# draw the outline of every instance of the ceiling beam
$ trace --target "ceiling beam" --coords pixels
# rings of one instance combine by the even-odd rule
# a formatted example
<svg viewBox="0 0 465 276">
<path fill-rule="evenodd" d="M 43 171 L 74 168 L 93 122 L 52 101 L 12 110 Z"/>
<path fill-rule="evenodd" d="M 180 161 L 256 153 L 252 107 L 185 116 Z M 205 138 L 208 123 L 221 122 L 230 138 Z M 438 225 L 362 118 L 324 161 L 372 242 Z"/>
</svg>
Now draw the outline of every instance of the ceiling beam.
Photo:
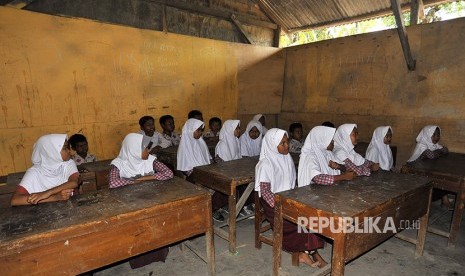
<svg viewBox="0 0 465 276">
<path fill-rule="evenodd" d="M 410 25 L 417 25 L 419 21 L 424 19 L 424 8 L 423 1 L 421 0 L 411 0 L 410 19 Z"/>
<path fill-rule="evenodd" d="M 288 28 L 288 27 L 285 23 L 285 22 L 278 13 L 276 13 L 268 3 L 264 0 L 259 0 L 257 1 L 259 5 L 259 6 L 265 15 L 271 20 L 275 23 L 282 29 L 287 32 Z"/>
<path fill-rule="evenodd" d="M 5 5 L 6 6 L 11 7 L 19 9 L 22 9 L 31 3 L 35 1 L 36 0 L 14 0 Z"/>
<path fill-rule="evenodd" d="M 407 64 L 408 70 L 413 71 L 415 70 L 416 62 L 413 58 L 411 52 L 408 40 L 407 30 L 406 30 L 403 19 L 402 12 L 399 0 L 390 0 L 391 2 L 391 7 L 393 11 L 395 18 L 397 26 L 397 29 L 401 44 L 406 62 Z"/>
<path fill-rule="evenodd" d="M 247 42 L 250 44 L 254 44 L 252 39 L 242 25 L 239 20 L 238 21 L 236 17 L 233 13 L 231 16 L 231 19 L 234 24 L 238 29 L 239 31 Z"/>
</svg>

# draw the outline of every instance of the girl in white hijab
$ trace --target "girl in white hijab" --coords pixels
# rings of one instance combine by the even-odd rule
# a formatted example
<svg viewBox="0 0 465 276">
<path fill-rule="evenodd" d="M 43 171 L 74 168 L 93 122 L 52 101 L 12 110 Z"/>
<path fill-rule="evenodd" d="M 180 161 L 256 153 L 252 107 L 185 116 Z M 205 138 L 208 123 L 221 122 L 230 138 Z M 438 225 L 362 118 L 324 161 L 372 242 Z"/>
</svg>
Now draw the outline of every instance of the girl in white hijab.
<svg viewBox="0 0 465 276">
<path fill-rule="evenodd" d="M 265 134 L 259 160 L 256 166 L 255 173 L 255 190 L 258 191 L 266 219 L 274 226 L 274 194 L 278 192 L 289 190 L 295 188 L 296 175 L 294 163 L 289 153 L 289 149 L 287 132 L 276 128 L 272 128 Z M 297 225 L 285 220 L 283 222 L 283 250 L 290 252 L 299 252 L 299 261 L 310 265 L 311 267 L 324 266 L 326 263 L 318 253 L 316 249 L 324 247 L 324 241 L 314 234 L 306 233 L 298 233 Z M 305 251 L 313 251 L 311 254 L 313 261 Z"/>
<path fill-rule="evenodd" d="M 208 147 L 202 136 L 203 126 L 204 128 L 204 123 L 197 119 L 192 118 L 187 120 L 183 127 L 181 139 L 177 153 L 177 170 L 184 172 L 188 176 L 191 174 L 194 167 L 199 166 L 210 164 L 212 159 L 208 149 Z"/>
<path fill-rule="evenodd" d="M 255 120 L 251 120 L 248 124 L 244 133 L 240 136 L 240 140 L 241 152 L 242 156 L 246 156 L 251 157 L 260 155 L 261 146 L 262 142 L 262 136 L 261 132 L 262 130 L 262 126 L 260 122 Z"/>
<path fill-rule="evenodd" d="M 240 131 L 240 120 L 228 120 L 224 122 L 223 126 L 220 131 L 219 137 L 219 141 L 215 149 L 215 154 L 217 157 L 217 161 L 228 161 L 242 158 L 241 154 L 240 143 L 238 138 Z"/>
<path fill-rule="evenodd" d="M 392 128 L 389 126 L 382 126 L 375 129 L 370 143 L 367 149 L 365 158 L 370 161 L 374 163 L 378 163 L 382 170 L 390 171 L 393 167 L 394 162 L 393 161 L 393 157 L 391 149 L 389 145 L 390 145 L 392 137 Z"/>
<path fill-rule="evenodd" d="M 266 117 L 262 114 L 257 114 L 253 117 L 252 121 L 253 120 L 260 122 L 262 126 L 261 132 L 263 136 L 265 135 L 268 130 L 266 127 Z"/>
<path fill-rule="evenodd" d="M 315 126 L 309 133 L 305 141 L 300 157 L 298 173 L 298 186 L 301 187 L 314 183 L 322 185 L 330 185 L 337 181 L 344 180 L 351 180 L 355 177 L 353 172 L 344 172 L 341 176 L 341 170 L 343 166 L 331 160 L 335 158 L 332 156 L 333 143 L 333 139 L 336 129 L 331 127 L 321 126 Z"/>
<path fill-rule="evenodd" d="M 173 178 L 173 172 L 162 163 L 156 160 L 156 157 L 150 154 L 150 149 L 146 147 L 143 149 L 143 134 L 131 133 L 124 138 L 119 155 L 111 162 L 109 182 L 109 188 L 115 188 L 148 180 L 165 180 Z"/>
<path fill-rule="evenodd" d="M 425 158 L 432 159 L 437 158 L 440 156 L 448 153 L 448 149 L 439 144 L 438 143 L 440 139 L 440 127 L 433 125 L 426 125 L 421 131 L 418 135 L 416 139 L 417 144 L 411 156 L 406 162 L 412 162 L 420 158 Z"/>
<path fill-rule="evenodd" d="M 76 165 L 70 156 L 69 146 L 66 134 L 51 134 L 40 137 L 34 145 L 31 159 L 33 166 L 27 170 L 11 199 L 11 205 L 25 205 L 64 200 L 68 200 L 73 193 L 73 189 L 77 188 L 79 175 Z"/>
<path fill-rule="evenodd" d="M 379 169 L 379 165 L 366 160 L 359 154 L 355 152 L 354 148 L 357 144 L 358 140 L 358 130 L 356 124 L 344 124 L 339 126 L 335 134 L 334 139 L 334 149 L 333 154 L 337 163 L 344 164 L 348 171 L 353 171 L 359 176 L 363 175 L 367 176 L 371 176 L 371 171 L 375 171 Z"/>
</svg>

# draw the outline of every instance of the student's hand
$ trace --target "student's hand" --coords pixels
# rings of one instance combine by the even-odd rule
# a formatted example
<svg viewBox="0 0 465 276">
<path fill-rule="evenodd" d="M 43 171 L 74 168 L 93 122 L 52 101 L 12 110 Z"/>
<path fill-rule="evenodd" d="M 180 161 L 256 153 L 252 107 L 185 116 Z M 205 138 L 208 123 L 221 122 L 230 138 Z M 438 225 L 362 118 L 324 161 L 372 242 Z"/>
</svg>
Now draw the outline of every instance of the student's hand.
<svg viewBox="0 0 465 276">
<path fill-rule="evenodd" d="M 380 167 L 379 168 L 379 163 L 375 163 L 373 164 L 372 164 L 370 168 L 372 172 L 373 171 L 378 171 Z"/>
<path fill-rule="evenodd" d="M 61 190 L 59 193 L 55 194 L 57 201 L 65 201 L 69 199 L 72 194 L 74 190 L 72 189 L 63 189 L 65 190 Z"/>
<path fill-rule="evenodd" d="M 27 202 L 34 205 L 38 203 L 42 200 L 49 198 L 51 195 L 49 191 L 43 191 L 45 192 L 34 193 L 30 194 L 27 199 Z"/>
<path fill-rule="evenodd" d="M 339 169 L 340 165 L 339 167 L 339 164 L 331 160 L 330 159 L 328 166 L 329 164 L 329 167 L 336 170 Z"/>
<path fill-rule="evenodd" d="M 344 178 L 344 180 L 349 180 L 349 181 L 354 179 L 356 176 L 355 172 L 351 171 L 349 171 L 345 172 L 344 174 L 342 174 Z"/>
</svg>

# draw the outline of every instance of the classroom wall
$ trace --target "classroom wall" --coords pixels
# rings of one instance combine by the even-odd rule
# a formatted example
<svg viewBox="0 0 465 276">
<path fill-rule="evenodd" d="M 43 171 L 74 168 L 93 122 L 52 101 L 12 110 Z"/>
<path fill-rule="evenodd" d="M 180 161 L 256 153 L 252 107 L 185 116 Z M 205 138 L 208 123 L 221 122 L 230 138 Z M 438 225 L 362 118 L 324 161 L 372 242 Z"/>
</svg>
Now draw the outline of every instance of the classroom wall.
<svg viewBox="0 0 465 276">
<path fill-rule="evenodd" d="M 199 109 L 203 111 L 205 120 L 215 115 L 225 119 L 238 117 L 238 95 L 243 93 L 250 86 L 238 84 L 249 67 L 273 58 L 281 49 L 231 43 L 107 24 L 81 19 L 58 17 L 0 6 L 0 103 L 2 111 L 0 117 L 0 175 L 26 170 L 31 164 L 30 159 L 33 143 L 42 135 L 49 133 L 65 133 L 69 135 L 80 132 L 88 137 L 90 152 L 94 153 L 101 159 L 112 159 L 118 154 L 121 141 L 127 133 L 139 131 L 138 120 L 143 115 L 151 115 L 158 119 L 163 113 L 175 116 L 176 129 L 180 131 L 190 109 Z M 265 85 L 255 85 L 255 93 L 268 93 Z M 281 63 L 274 65 L 284 71 L 284 58 L 281 54 Z M 270 77 L 255 80 L 256 83 L 267 82 Z M 267 76 L 267 68 L 258 68 Z"/>
<path fill-rule="evenodd" d="M 465 152 L 465 84 L 462 79 L 465 68 L 465 54 L 463 46 L 465 42 L 465 18 L 407 28 L 412 55 L 416 60 L 416 71 L 408 71 L 396 30 L 391 30 L 325 41 L 286 49 L 287 57 L 285 71 L 282 111 L 279 117 L 279 126 L 285 128 L 293 121 L 302 121 L 307 132 L 316 125 L 328 120 L 332 121 L 338 125 L 348 122 L 355 122 L 359 125 L 360 141 L 370 141 L 373 130 L 379 125 L 391 125 L 393 129 L 393 144 L 398 146 L 398 166 L 404 164 L 413 150 L 416 136 L 423 126 L 429 124 L 436 124 L 442 127 L 441 142 L 454 152 Z"/>
</svg>

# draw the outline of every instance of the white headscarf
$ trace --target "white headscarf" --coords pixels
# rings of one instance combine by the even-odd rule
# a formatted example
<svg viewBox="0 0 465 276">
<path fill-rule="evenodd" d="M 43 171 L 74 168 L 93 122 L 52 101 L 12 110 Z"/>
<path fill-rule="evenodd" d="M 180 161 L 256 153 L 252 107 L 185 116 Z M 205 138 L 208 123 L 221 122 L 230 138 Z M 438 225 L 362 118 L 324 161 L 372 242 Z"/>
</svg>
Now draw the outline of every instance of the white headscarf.
<svg viewBox="0 0 465 276">
<path fill-rule="evenodd" d="M 334 138 L 334 149 L 333 153 L 335 158 L 337 162 L 342 164 L 347 157 L 351 161 L 357 166 L 364 164 L 365 160 L 361 155 L 355 152 L 354 147 L 350 139 L 350 135 L 353 129 L 358 126 L 355 124 L 343 124 L 337 128 Z"/>
<path fill-rule="evenodd" d="M 382 126 L 375 129 L 370 143 L 367 149 L 365 158 L 375 163 L 379 163 L 381 169 L 389 171 L 393 166 L 393 159 L 392 152 L 389 145 L 384 143 L 384 139 L 386 135 L 390 129 L 392 133 L 392 128 L 389 126 Z"/>
<path fill-rule="evenodd" d="M 295 166 L 291 156 L 288 154 L 284 155 L 279 153 L 277 148 L 281 141 L 284 135 L 287 135 L 287 132 L 281 129 L 273 128 L 266 133 L 261 150 L 260 157 L 255 169 L 255 190 L 259 192 L 259 196 L 261 196 L 260 191 L 260 182 L 267 182 L 271 183 L 271 191 L 275 193 L 292 189 L 295 185 L 296 175 Z"/>
<path fill-rule="evenodd" d="M 300 157 L 298 172 L 298 187 L 309 185 L 314 177 L 321 174 L 332 175 L 339 175 L 341 171 L 332 169 L 328 164 L 332 157 L 332 152 L 326 149 L 333 139 L 336 129 L 331 127 L 321 126 L 315 126 L 309 133 L 305 141 Z"/>
<path fill-rule="evenodd" d="M 67 182 L 70 176 L 78 172 L 76 165 L 73 160 L 63 161 L 61 154 L 61 151 L 67 138 L 67 134 L 50 134 L 40 137 L 34 145 L 31 159 L 33 166 L 27 170 L 20 184 L 23 187 L 30 193 L 43 192 Z"/>
<path fill-rule="evenodd" d="M 239 140 L 234 134 L 235 130 L 239 126 L 240 122 L 239 120 L 228 120 L 224 122 L 223 126 L 220 131 L 219 137 L 219 141 L 215 149 L 215 154 L 219 156 L 223 161 L 228 161 L 242 158 Z"/>
<path fill-rule="evenodd" d="M 433 143 L 431 138 L 437 128 L 441 129 L 437 126 L 433 125 L 426 125 L 421 131 L 418 135 L 416 139 L 417 144 L 413 152 L 411 157 L 406 161 L 408 162 L 412 162 L 416 160 L 424 151 L 428 149 L 432 151 L 443 148 L 443 146 L 437 143 L 435 144 Z"/>
<path fill-rule="evenodd" d="M 156 159 L 153 155 L 149 155 L 147 160 L 142 160 L 143 140 L 143 135 L 136 133 L 129 133 L 124 139 L 118 157 L 112 160 L 111 164 L 115 166 L 119 169 L 120 173 L 120 177 L 127 178 L 138 176 L 142 176 L 146 175 L 153 174 L 153 163 Z"/>
<path fill-rule="evenodd" d="M 261 146 L 262 142 L 262 126 L 260 122 L 255 120 L 251 120 L 248 124 L 245 132 L 240 136 L 241 152 L 242 156 L 256 156 L 260 155 Z M 259 132 L 259 134 L 258 138 L 254 139 L 251 138 L 249 134 L 250 130 L 254 127 L 256 127 Z"/>
<path fill-rule="evenodd" d="M 259 120 L 263 117 L 266 121 L 266 117 L 262 114 L 256 114 L 253 118 L 252 120 L 260 122 Z M 268 130 L 264 125 L 261 125 L 262 129 L 259 129 L 260 133 L 261 131 L 262 136 L 264 136 Z"/>
<path fill-rule="evenodd" d="M 195 139 L 193 135 L 196 130 L 204 125 L 203 121 L 193 118 L 187 120 L 183 127 L 181 139 L 177 153 L 177 170 L 184 171 L 188 171 L 193 169 L 193 167 L 205 165 L 210 164 L 211 155 L 210 154 L 206 143 L 202 137 Z"/>
</svg>

